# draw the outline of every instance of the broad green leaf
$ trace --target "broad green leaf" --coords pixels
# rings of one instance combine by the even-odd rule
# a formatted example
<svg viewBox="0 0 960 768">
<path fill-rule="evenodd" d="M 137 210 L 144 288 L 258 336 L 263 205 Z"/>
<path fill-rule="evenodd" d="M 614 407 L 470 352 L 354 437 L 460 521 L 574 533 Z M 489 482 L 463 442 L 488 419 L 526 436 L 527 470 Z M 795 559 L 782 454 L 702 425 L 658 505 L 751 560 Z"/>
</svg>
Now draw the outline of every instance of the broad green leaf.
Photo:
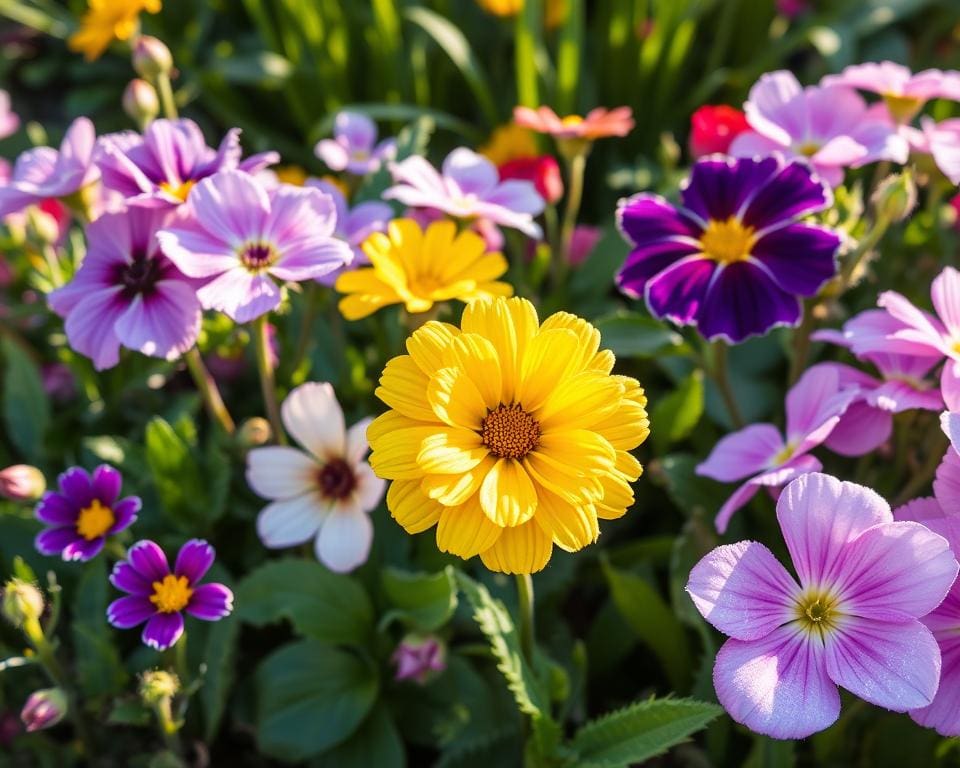
<svg viewBox="0 0 960 768">
<path fill-rule="evenodd" d="M 378 703 L 360 726 L 349 739 L 322 755 L 314 764 L 314 768 L 405 768 L 407 764 L 405 746 L 395 723 L 386 704 Z"/>
<path fill-rule="evenodd" d="M 730 487 L 696 474 L 696 467 L 700 461 L 694 456 L 686 453 L 679 453 L 665 456 L 650 467 L 649 477 L 663 486 L 674 503 L 688 518 L 700 514 L 713 517 L 731 493 Z"/>
<path fill-rule="evenodd" d="M 2 401 L 4 422 L 9 440 L 29 459 L 36 464 L 43 460 L 43 440 L 50 422 L 50 405 L 42 383 L 42 379 L 37 365 L 26 350 L 6 336 L 0 343 L 3 355 Z"/>
<path fill-rule="evenodd" d="M 258 691 L 257 740 L 261 751 L 268 756 L 287 761 L 300 761 L 317 755 L 347 740 L 358 728 L 370 711 L 377 697 L 378 683 L 376 670 L 371 663 L 352 653 L 315 640 L 303 640 L 285 646 L 268 657 L 258 668 L 255 676 Z"/>
<path fill-rule="evenodd" d="M 128 678 L 118 653 L 111 640 L 111 633 L 105 618 L 108 601 L 108 584 L 105 559 L 100 556 L 85 565 L 83 574 L 78 582 L 73 603 L 73 615 L 72 628 L 79 685 L 86 697 L 94 697 L 119 692 Z"/>
<path fill-rule="evenodd" d="M 246 577 L 238 586 L 236 592 L 236 615 L 243 621 L 260 626 L 287 619 L 300 635 L 329 643 L 364 644 L 370 639 L 374 618 L 373 609 L 365 590 L 352 578 L 330 572 L 317 562 L 301 559 L 287 558 L 266 563 Z"/>
<path fill-rule="evenodd" d="M 651 422 L 654 427 L 651 431 L 655 453 L 660 454 L 668 450 L 670 446 L 688 437 L 699 422 L 704 410 L 704 378 L 702 370 L 696 369 L 686 378 L 679 385 L 675 390 L 655 403 L 650 416 Z"/>
<path fill-rule="evenodd" d="M 151 725 L 154 715 L 139 699 L 118 699 L 114 703 L 107 717 L 106 723 L 110 725 L 141 726 Z"/>
<path fill-rule="evenodd" d="M 423 632 L 433 632 L 445 624 L 453 614 L 458 604 L 456 579 L 454 569 L 448 566 L 445 570 L 435 574 L 412 573 L 393 568 L 385 569 L 382 576 L 383 589 L 388 602 L 393 607 L 384 616 L 380 623 L 381 628 L 387 626 L 391 621 L 399 619 L 414 629 Z"/>
<path fill-rule="evenodd" d="M 679 354 L 685 350 L 684 339 L 680 334 L 655 319 L 632 312 L 621 311 L 598 319 L 593 323 L 601 333 L 603 347 L 608 348 L 619 357 L 644 358 L 667 354 Z"/>
<path fill-rule="evenodd" d="M 716 705 L 688 699 L 652 699 L 647 701 L 638 702 L 589 722 L 578 730 L 571 742 L 571 746 L 579 755 L 576 765 L 580 768 L 627 768 L 664 753 L 671 747 L 684 741 L 693 733 L 703 728 L 723 711 Z"/>
<path fill-rule="evenodd" d="M 204 715 L 204 727 L 205 737 L 208 742 L 213 741 L 220 726 L 234 677 L 237 640 L 241 623 L 235 614 L 214 623 L 211 627 L 207 638 L 205 659 L 206 669 L 199 695 Z"/>
</svg>

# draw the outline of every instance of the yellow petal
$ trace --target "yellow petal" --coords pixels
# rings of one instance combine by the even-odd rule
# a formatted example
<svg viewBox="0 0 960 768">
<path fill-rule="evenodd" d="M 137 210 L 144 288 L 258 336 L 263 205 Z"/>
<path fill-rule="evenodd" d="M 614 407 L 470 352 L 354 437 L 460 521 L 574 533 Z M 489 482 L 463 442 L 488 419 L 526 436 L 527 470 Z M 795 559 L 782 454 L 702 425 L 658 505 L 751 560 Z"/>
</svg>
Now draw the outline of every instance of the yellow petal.
<svg viewBox="0 0 960 768">
<path fill-rule="evenodd" d="M 556 328 L 563 328 L 573 331 L 578 339 L 578 353 L 573 364 L 575 370 L 585 370 L 599 348 L 601 337 L 600 333 L 592 324 L 577 316 L 567 312 L 557 312 L 546 319 L 541 326 L 541 331 Z"/>
<path fill-rule="evenodd" d="M 540 409 L 534 415 L 544 432 L 555 429 L 578 429 L 590 427 L 613 415 L 620 406 L 623 393 L 623 385 L 614 378 L 597 372 L 583 371 L 557 383 L 548 394 Z"/>
<path fill-rule="evenodd" d="M 473 468 L 460 474 L 434 474 L 426 475 L 421 482 L 421 489 L 430 498 L 446 506 L 455 506 L 464 503 L 478 491 L 485 477 L 495 463 L 495 459 L 491 456 L 487 456 Z"/>
<path fill-rule="evenodd" d="M 557 461 L 544 452 L 534 451 L 523 458 L 523 465 L 534 481 L 570 503 L 584 503 L 602 498 L 603 490 L 599 477 L 595 475 L 587 475 L 575 468 Z"/>
<path fill-rule="evenodd" d="M 480 552 L 482 561 L 486 567 L 492 571 L 511 574 L 534 573 L 543 569 L 548 562 L 552 553 L 552 540 L 534 520 L 530 520 L 524 524 L 516 527 L 502 529 L 502 534 L 491 547 Z"/>
<path fill-rule="evenodd" d="M 491 342 L 478 334 L 470 333 L 463 333 L 452 341 L 446 351 L 445 358 L 447 367 L 456 368 L 463 372 L 476 388 L 480 395 L 486 408 L 492 410 L 502 403 L 502 375 L 497 351 Z"/>
<path fill-rule="evenodd" d="M 380 385 L 375 391 L 376 396 L 385 403 L 402 414 L 418 420 L 429 422 L 437 420 L 426 395 L 429 379 L 417 365 L 409 355 L 400 355 L 388 361 L 380 378 Z"/>
<path fill-rule="evenodd" d="M 427 399 L 436 417 L 451 426 L 457 426 L 467 429 L 479 431 L 483 420 L 487 414 L 488 410 L 480 393 L 471 379 L 461 368 L 440 368 L 429 381 L 426 392 Z"/>
<path fill-rule="evenodd" d="M 643 469 L 639 461 L 631 454 L 623 450 L 618 450 L 617 454 L 616 469 L 619 474 L 623 475 L 628 482 L 634 482 L 641 476 Z"/>
<path fill-rule="evenodd" d="M 485 477 L 479 491 L 480 504 L 488 517 L 500 526 L 511 527 L 524 523 L 534 515 L 537 507 L 537 491 L 532 481 L 520 462 L 506 457 L 498 460 Z"/>
<path fill-rule="evenodd" d="M 502 373 L 503 386 L 502 395 L 505 403 L 516 402 L 516 389 L 519 378 L 519 363 L 523 358 L 526 348 L 538 329 L 538 319 L 534 305 L 525 299 L 516 298 L 471 302 L 464 311 L 461 324 L 464 333 L 476 333 L 488 339 L 497 351 Z"/>
<path fill-rule="evenodd" d="M 458 249 L 457 226 L 455 222 L 445 219 L 430 224 L 425 231 L 420 255 L 421 259 L 420 266 L 423 272 L 436 276 L 439 283 L 448 284 L 455 281 L 450 276 L 457 273 L 451 269 L 451 265 L 461 261 L 461 255 Z"/>
<path fill-rule="evenodd" d="M 547 491 L 541 491 L 535 520 L 556 545 L 568 552 L 575 552 L 596 541 L 599 535 L 599 527 L 596 509 L 590 504 L 571 504 Z"/>
<path fill-rule="evenodd" d="M 448 428 L 438 426 L 432 430 L 431 434 L 423 439 L 416 460 L 424 474 L 457 474 L 471 470 L 489 454 L 488 450 L 482 443 L 479 435 L 471 431 L 454 427 Z"/>
<path fill-rule="evenodd" d="M 439 368 L 444 367 L 443 360 L 445 350 L 460 332 L 455 326 L 437 321 L 428 321 L 411 335 L 407 340 L 406 345 L 409 354 L 424 373 L 428 376 L 432 376 Z"/>
<path fill-rule="evenodd" d="M 555 329 L 539 332 L 530 343 L 524 353 L 520 369 L 520 380 L 516 394 L 516 398 L 528 412 L 533 412 L 544 404 L 552 392 L 572 371 L 578 355 L 578 340 L 576 335 L 568 329 Z"/>
<path fill-rule="evenodd" d="M 439 520 L 444 507 L 437 502 L 428 498 L 421 490 L 418 482 L 414 480 L 398 480 L 392 482 L 386 496 L 387 506 L 392 516 L 408 533 L 413 534 L 419 533 L 433 527 Z"/>
<path fill-rule="evenodd" d="M 624 377 L 617 377 L 627 382 L 627 391 L 616 412 L 591 427 L 602 434 L 616 448 L 622 450 L 632 450 L 642 443 L 650 433 L 650 424 L 645 407 L 646 398 L 640 386 L 631 387 L 637 384 L 635 380 Z"/>
<path fill-rule="evenodd" d="M 508 283 L 495 281 L 478 284 L 476 289 L 470 294 L 464 297 L 464 301 L 468 302 L 482 300 L 489 300 L 495 297 L 512 297 L 514 294 L 514 287 Z"/>
<path fill-rule="evenodd" d="M 588 369 L 599 371 L 603 373 L 610 374 L 614 367 L 616 358 L 613 352 L 605 349 L 598 352 L 588 364 Z"/>
<path fill-rule="evenodd" d="M 634 494 L 632 488 L 624 477 L 618 474 L 609 474 L 601 477 L 604 490 L 604 495 L 602 500 L 595 504 L 598 517 L 605 519 L 616 519 L 623 516 L 628 508 L 634 504 Z"/>
<path fill-rule="evenodd" d="M 403 416 L 393 411 L 389 411 L 373 421 L 367 431 L 367 436 L 372 452 L 369 458 L 369 465 L 379 477 L 390 480 L 405 479 L 419 479 L 424 474 L 417 461 L 422 442 L 436 432 L 437 426 L 426 425 Z"/>
<path fill-rule="evenodd" d="M 438 525 L 436 534 L 438 549 L 468 559 L 493 546 L 504 530 L 491 521 L 481 510 L 478 500 L 476 495 L 466 503 L 457 507 L 447 507 L 443 509 Z"/>
<path fill-rule="evenodd" d="M 484 253 L 485 245 L 480 237 L 479 250 L 473 249 L 474 253 L 470 259 L 458 259 L 456 263 L 450 265 L 452 270 L 446 278 L 451 281 L 470 279 L 478 283 L 487 282 L 495 280 L 507 272 L 509 265 L 503 254 L 499 252 Z"/>
<path fill-rule="evenodd" d="M 536 451 L 545 455 L 557 462 L 572 469 L 590 473 L 597 472 L 607 472 L 613 469 L 616 461 L 616 451 L 602 436 L 592 431 L 579 429 L 552 432 L 541 435 L 540 443 Z"/>
</svg>

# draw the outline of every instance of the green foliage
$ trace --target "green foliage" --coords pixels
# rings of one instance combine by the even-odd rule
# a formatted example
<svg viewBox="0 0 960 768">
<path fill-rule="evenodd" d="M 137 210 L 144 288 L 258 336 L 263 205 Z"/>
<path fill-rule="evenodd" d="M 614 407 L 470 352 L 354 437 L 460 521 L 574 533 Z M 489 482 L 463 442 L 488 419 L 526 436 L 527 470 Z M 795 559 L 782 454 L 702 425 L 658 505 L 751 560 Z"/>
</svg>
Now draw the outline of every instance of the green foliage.
<svg viewBox="0 0 960 768">
<path fill-rule="evenodd" d="M 4 423 L 10 440 L 28 461 L 39 462 L 43 460 L 43 446 L 44 436 L 49 426 L 51 417 L 49 400 L 44 390 L 38 366 L 26 349 L 9 337 L 3 337 L 0 341 L 0 350 L 4 360 L 2 402 Z"/>
<path fill-rule="evenodd" d="M 669 354 L 679 354 L 688 349 L 681 335 L 663 323 L 647 315 L 622 310 L 613 314 L 598 318 L 594 324 L 600 330 L 604 347 L 611 349 L 617 357 L 634 358 L 647 358 Z"/>
<path fill-rule="evenodd" d="M 314 763 L 315 768 L 369 768 L 373 766 L 380 768 L 405 768 L 407 762 L 403 742 L 388 708 L 382 704 L 377 704 L 350 738 L 326 753 Z"/>
<path fill-rule="evenodd" d="M 451 618 L 458 604 L 455 570 L 448 566 L 444 571 L 434 574 L 410 573 L 391 568 L 385 569 L 382 576 L 382 583 L 385 596 L 391 608 L 382 618 L 380 624 L 382 628 L 394 620 L 401 620 L 410 627 L 421 632 L 431 632 L 440 628 Z"/>
<path fill-rule="evenodd" d="M 655 450 L 660 455 L 671 446 L 687 438 L 697 426 L 704 412 L 704 376 L 702 370 L 696 369 L 677 386 L 672 392 L 655 403 L 650 418 L 652 424 L 657 426 L 651 432 Z"/>
<path fill-rule="evenodd" d="M 86 697 L 93 698 L 118 693 L 129 679 L 120 661 L 119 653 L 112 641 L 111 630 L 104 620 L 108 603 L 109 586 L 104 558 L 99 557 L 87 564 L 77 585 L 76 596 L 72 606 L 73 612 L 72 628 L 77 678 L 80 687 Z"/>
</svg>

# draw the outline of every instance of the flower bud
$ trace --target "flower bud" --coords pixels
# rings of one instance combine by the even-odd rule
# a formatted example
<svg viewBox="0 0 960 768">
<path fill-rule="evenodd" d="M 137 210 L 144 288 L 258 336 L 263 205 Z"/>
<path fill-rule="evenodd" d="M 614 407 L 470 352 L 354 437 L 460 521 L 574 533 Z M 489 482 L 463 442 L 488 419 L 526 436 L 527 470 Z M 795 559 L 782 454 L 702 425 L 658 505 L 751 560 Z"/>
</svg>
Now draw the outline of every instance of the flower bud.
<svg viewBox="0 0 960 768">
<path fill-rule="evenodd" d="M 899 173 L 889 176 L 880 183 L 871 197 L 871 201 L 878 216 L 890 222 L 898 222 L 907 218 L 917 204 L 917 189 L 911 172 L 906 169 Z"/>
<path fill-rule="evenodd" d="M 15 501 L 32 502 L 38 500 L 46 490 L 46 483 L 43 474 L 35 467 L 28 465 L 13 465 L 0 470 L 0 497 Z"/>
<path fill-rule="evenodd" d="M 61 688 L 51 688 L 36 691 L 30 695 L 21 712 L 21 720 L 27 732 L 32 732 L 52 727 L 61 721 L 67 713 L 68 704 L 66 695 Z"/>
<path fill-rule="evenodd" d="M 270 423 L 265 419 L 261 417 L 252 417 L 244 422 L 238 431 L 237 438 L 241 448 L 246 449 L 253 448 L 267 444 L 271 440 L 272 434 Z"/>
<path fill-rule="evenodd" d="M 148 79 L 153 79 L 162 74 L 169 76 L 173 68 L 173 59 L 169 48 L 160 40 L 154 36 L 140 35 L 133 46 L 132 64 L 135 71 L 142 77 Z"/>
<path fill-rule="evenodd" d="M 442 642 L 435 636 L 422 636 L 410 634 L 403 639 L 394 652 L 392 660 L 396 666 L 395 679 L 399 681 L 406 680 L 412 680 L 423 686 L 434 674 L 443 671 L 446 667 L 445 659 L 446 650 Z"/>
<path fill-rule="evenodd" d="M 726 105 L 704 105 L 697 109 L 691 117 L 691 126 L 689 142 L 690 155 L 695 159 L 714 153 L 727 153 L 735 137 L 750 129 L 744 113 L 737 109 Z"/>
<path fill-rule="evenodd" d="M 5 584 L 2 595 L 2 611 L 5 618 L 15 626 L 22 626 L 26 621 L 38 619 L 44 610 L 44 599 L 42 594 L 36 586 L 17 578 L 12 578 Z"/>
<path fill-rule="evenodd" d="M 503 164 L 498 168 L 500 180 L 517 179 L 533 182 L 539 195 L 549 204 L 556 204 L 564 194 L 564 186 L 558 163 L 552 156 L 545 155 L 537 157 L 515 159 Z"/>
<path fill-rule="evenodd" d="M 141 677 L 139 688 L 139 695 L 146 706 L 154 707 L 162 701 L 174 697 L 180 690 L 180 682 L 177 676 L 164 670 L 145 671 Z"/>
<path fill-rule="evenodd" d="M 122 103 L 124 111 L 140 126 L 144 126 L 157 117 L 160 111 L 159 98 L 153 86 L 144 79 L 134 78 L 127 86 L 123 94 Z"/>
</svg>

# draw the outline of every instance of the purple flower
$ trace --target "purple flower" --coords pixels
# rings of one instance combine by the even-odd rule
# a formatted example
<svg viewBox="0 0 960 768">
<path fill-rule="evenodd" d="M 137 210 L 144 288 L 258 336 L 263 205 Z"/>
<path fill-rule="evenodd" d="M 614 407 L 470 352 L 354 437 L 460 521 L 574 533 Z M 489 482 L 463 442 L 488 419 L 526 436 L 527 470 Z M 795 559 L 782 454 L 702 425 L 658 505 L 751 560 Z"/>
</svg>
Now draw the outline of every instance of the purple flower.
<svg viewBox="0 0 960 768">
<path fill-rule="evenodd" d="M 697 474 L 722 482 L 733 482 L 748 478 L 722 506 L 715 520 L 717 530 L 723 534 L 734 513 L 747 503 L 763 486 L 774 490 L 799 476 L 822 468 L 820 461 L 808 453 L 825 441 L 859 391 L 856 387 L 842 389 L 837 370 L 831 366 L 815 366 L 806 372 L 786 395 L 786 439 L 773 424 L 755 424 L 726 436 L 717 443 L 708 458 L 696 468 Z"/>
<path fill-rule="evenodd" d="M 0 89 L 0 139 L 6 138 L 14 133 L 18 130 L 20 124 L 20 120 L 17 114 L 12 111 L 10 99 L 8 92 L 4 90 Z"/>
<path fill-rule="evenodd" d="M 856 91 L 849 87 L 832 86 L 803 88 L 792 73 L 782 70 L 764 74 L 752 88 L 744 108 L 748 123 L 753 130 L 738 134 L 730 148 L 730 155 L 747 157 L 779 151 L 790 157 L 807 157 L 817 172 L 828 184 L 835 186 L 842 183 L 846 166 L 856 168 L 880 160 L 906 163 L 910 147 L 890 119 L 884 106 L 870 108 Z"/>
<path fill-rule="evenodd" d="M 200 325 L 201 313 L 194 286 L 173 263 L 160 253 L 156 233 L 169 217 L 169 209 L 132 207 L 124 211 L 103 215 L 87 227 L 88 251 L 81 267 L 71 282 L 47 296 L 51 308 L 66 320 L 65 327 L 69 343 L 74 350 L 91 358 L 98 371 L 118 364 L 121 345 L 154 357 L 174 360 L 195 344 Z"/>
<path fill-rule="evenodd" d="M 428 681 L 435 673 L 441 672 L 446 668 L 445 655 L 445 649 L 441 641 L 435 636 L 422 637 L 415 635 L 408 635 L 398 645 L 391 658 L 396 667 L 395 674 L 395 680 L 399 681 L 410 680 L 422 685 Z"/>
<path fill-rule="evenodd" d="M 241 162 L 240 130 L 236 128 L 229 130 L 216 151 L 208 145 L 198 125 L 189 119 L 170 120 L 153 120 L 142 136 L 131 131 L 102 136 L 97 145 L 96 160 L 102 171 L 104 186 L 123 195 L 128 205 L 177 206 L 185 202 L 196 183 L 220 171 L 239 169 L 253 174 L 278 161 L 280 156 L 272 152 L 257 154 Z"/>
<path fill-rule="evenodd" d="M 206 280 L 196 294 L 204 308 L 222 311 L 237 322 L 248 322 L 276 308 L 281 301 L 281 289 L 272 278 L 284 281 L 298 281 L 314 279 L 330 273 L 351 262 L 352 252 L 347 244 L 335 238 L 336 212 L 333 199 L 316 189 L 282 185 L 268 191 L 260 181 L 242 171 L 223 171 L 198 183 L 188 201 L 190 216 L 160 232 L 158 238 L 164 253 L 187 275 Z"/>
<path fill-rule="evenodd" d="M 96 139 L 94 126 L 88 118 L 80 117 L 72 123 L 65 136 L 58 151 L 48 147 L 38 147 L 22 153 L 16 161 L 11 179 L 0 188 L 0 218 L 22 210 L 32 204 L 38 203 L 48 198 L 63 198 L 73 194 L 99 177 L 100 172 L 93 163 L 94 146 Z"/>
<path fill-rule="evenodd" d="M 480 219 L 493 224 L 517 229 L 530 237 L 540 238 L 543 232 L 533 219 L 544 210 L 545 204 L 532 182 L 513 179 L 501 182 L 497 168 L 491 161 L 469 149 L 461 147 L 452 151 L 445 159 L 440 173 L 422 156 L 412 156 L 392 166 L 395 185 L 383 192 L 382 199 L 394 199 L 410 207 L 437 209 L 454 218 L 466 220 Z"/>
<path fill-rule="evenodd" d="M 922 117 L 920 130 L 908 126 L 903 129 L 908 135 L 912 148 L 917 152 L 931 155 L 935 164 L 953 185 L 960 184 L 960 119 L 956 118 L 947 119 L 938 123 L 928 117 Z"/>
<path fill-rule="evenodd" d="M 36 517 L 49 527 L 37 536 L 35 546 L 40 553 L 48 556 L 60 554 L 64 561 L 89 561 L 102 550 L 107 537 L 127 529 L 136 520 L 142 501 L 135 495 L 119 499 L 122 482 L 122 475 L 110 465 L 99 465 L 91 475 L 79 467 L 72 467 L 58 477 L 59 490 L 45 493 L 35 510 Z"/>
<path fill-rule="evenodd" d="M 316 188 L 332 197 L 336 212 L 336 228 L 333 235 L 345 242 L 352 248 L 354 258 L 348 267 L 353 268 L 369 264 L 370 260 L 360 247 L 370 234 L 377 232 L 386 232 L 388 222 L 394 218 L 392 206 L 379 201 L 362 202 L 350 208 L 345 197 L 336 185 L 320 179 L 309 179 L 304 186 Z M 337 277 L 346 268 L 342 268 L 318 278 L 317 281 L 329 286 L 334 284 Z"/>
<path fill-rule="evenodd" d="M 363 114 L 344 111 L 336 115 L 334 123 L 334 138 L 319 141 L 315 148 L 316 155 L 333 171 L 346 171 L 355 175 L 361 176 L 377 172 L 383 163 L 393 159 L 396 154 L 396 140 L 387 139 L 377 143 L 377 129 L 375 124 L 370 118 Z"/>
<path fill-rule="evenodd" d="M 59 723 L 65 716 L 68 710 L 68 701 L 65 692 L 59 688 L 37 690 L 29 696 L 21 712 L 20 718 L 27 732 L 34 732 L 52 727 Z"/>
<path fill-rule="evenodd" d="M 747 541 L 715 548 L 693 568 L 686 588 L 701 615 L 729 638 L 717 654 L 713 676 L 718 699 L 734 720 L 759 733 L 782 739 L 802 739 L 832 725 L 841 713 L 838 686 L 875 705 L 901 712 L 928 707 L 937 691 L 942 659 L 934 635 L 919 619 L 934 610 L 947 595 L 959 569 L 947 540 L 916 522 L 895 522 L 887 503 L 872 490 L 815 472 L 793 481 L 783 492 L 777 504 L 777 517 L 798 578 L 794 579 L 763 544 Z"/>
<path fill-rule="evenodd" d="M 801 316 L 800 296 L 813 296 L 835 273 L 840 238 L 834 231 L 798 219 L 828 207 L 832 202 L 831 192 L 801 161 L 786 162 L 778 156 L 755 159 L 738 159 L 713 156 L 697 161 L 681 194 L 682 206 L 674 206 L 658 195 L 642 193 L 620 202 L 617 212 L 618 227 L 634 247 L 617 276 L 618 287 L 630 297 L 644 297 L 651 314 L 684 325 L 694 325 L 708 339 L 721 337 L 735 343 L 780 325 L 796 325 Z"/>
<path fill-rule="evenodd" d="M 162 651 L 178 642 L 184 630 L 183 611 L 203 621 L 216 621 L 229 615 L 233 609 L 233 593 L 227 586 L 217 583 L 199 584 L 214 562 L 216 550 L 204 540 L 194 539 L 185 543 L 179 551 L 172 572 L 163 551 L 154 541 L 142 540 L 130 547 L 126 560 L 117 562 L 109 578 L 114 587 L 129 594 L 112 602 L 107 611 L 107 617 L 111 624 L 120 629 L 129 629 L 146 622 L 141 639 L 148 646 Z"/>
</svg>

